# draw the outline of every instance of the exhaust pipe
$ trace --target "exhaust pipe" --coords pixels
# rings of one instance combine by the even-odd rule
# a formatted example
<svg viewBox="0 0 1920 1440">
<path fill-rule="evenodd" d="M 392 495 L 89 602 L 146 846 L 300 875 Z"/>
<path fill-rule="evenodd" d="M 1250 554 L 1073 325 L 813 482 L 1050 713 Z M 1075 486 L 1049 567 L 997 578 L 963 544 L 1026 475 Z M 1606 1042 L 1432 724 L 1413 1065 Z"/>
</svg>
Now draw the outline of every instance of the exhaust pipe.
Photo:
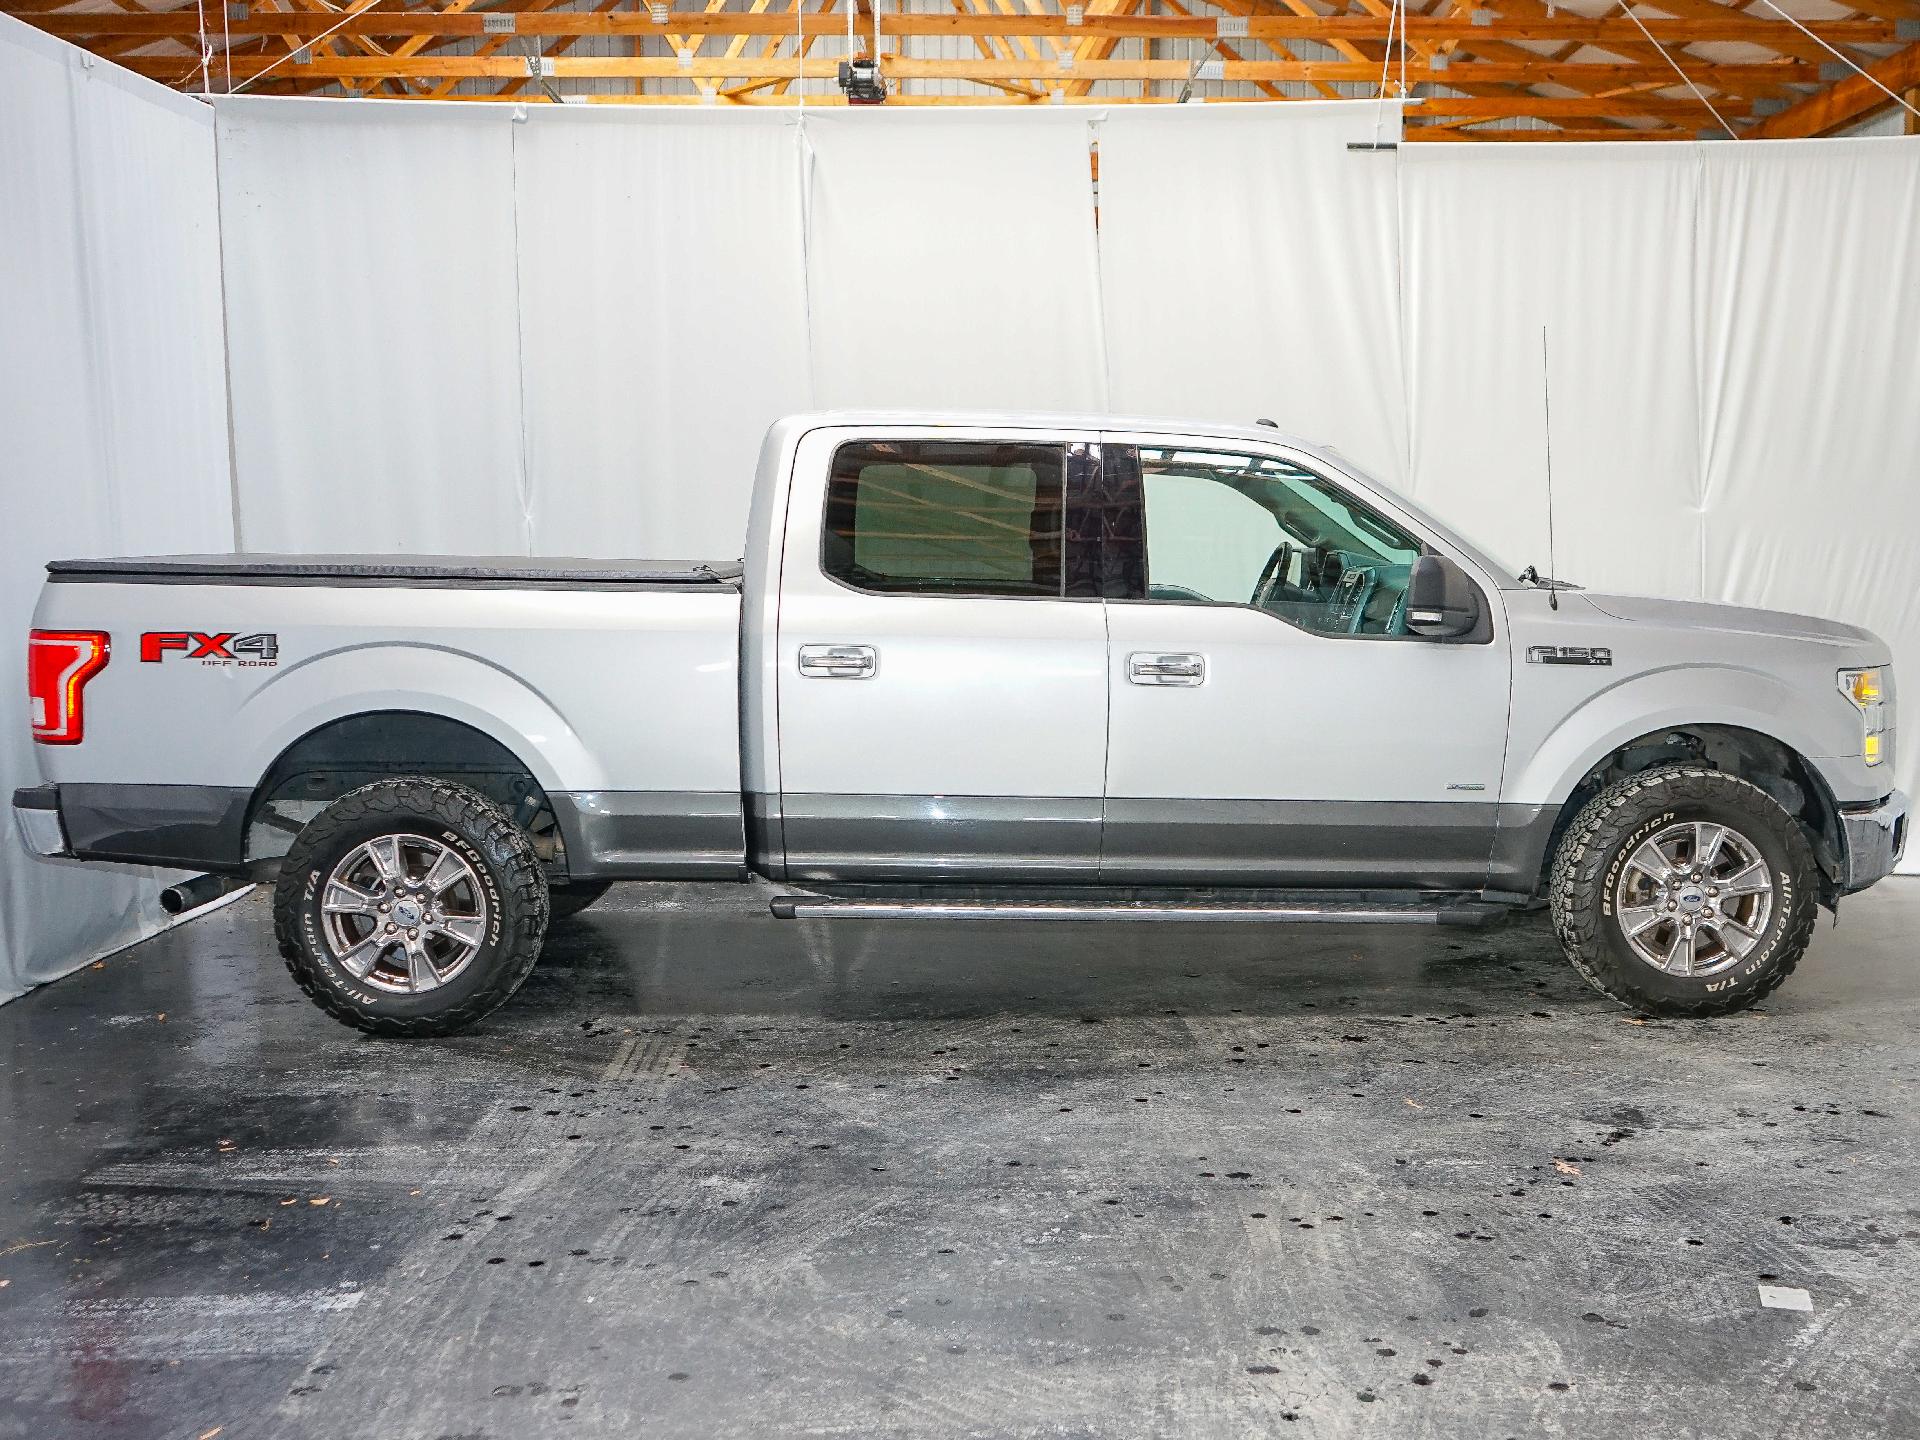
<svg viewBox="0 0 1920 1440">
<path fill-rule="evenodd" d="M 209 904 L 225 895 L 253 883 L 243 877 L 203 874 L 162 890 L 159 899 L 163 910 L 170 915 L 178 915 Z"/>
</svg>

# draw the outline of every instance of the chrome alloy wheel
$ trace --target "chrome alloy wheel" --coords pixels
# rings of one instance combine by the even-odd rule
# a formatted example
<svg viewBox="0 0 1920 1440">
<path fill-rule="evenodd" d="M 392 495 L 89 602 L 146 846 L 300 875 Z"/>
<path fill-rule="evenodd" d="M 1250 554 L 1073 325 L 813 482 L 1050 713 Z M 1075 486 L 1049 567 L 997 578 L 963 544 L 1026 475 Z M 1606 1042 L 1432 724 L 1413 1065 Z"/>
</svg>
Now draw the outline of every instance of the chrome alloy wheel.
<svg viewBox="0 0 1920 1440">
<path fill-rule="evenodd" d="M 1772 918 L 1776 899 L 1775 881 L 1768 863 L 1749 839 L 1733 828 L 1709 822 L 1680 822 L 1665 827 L 1638 846 L 1626 859 L 1614 891 L 1615 914 L 1624 936 L 1638 958 L 1662 972 L 1685 977 L 1709 976 L 1738 964 L 1758 945 Z"/>
<path fill-rule="evenodd" d="M 379 836 L 352 849 L 333 869 L 320 902 L 326 943 L 334 958 L 356 979 L 390 994 L 417 994 L 443 986 L 461 973 L 479 952 L 489 921 L 485 888 L 469 862 L 447 845 L 414 833 Z"/>
</svg>

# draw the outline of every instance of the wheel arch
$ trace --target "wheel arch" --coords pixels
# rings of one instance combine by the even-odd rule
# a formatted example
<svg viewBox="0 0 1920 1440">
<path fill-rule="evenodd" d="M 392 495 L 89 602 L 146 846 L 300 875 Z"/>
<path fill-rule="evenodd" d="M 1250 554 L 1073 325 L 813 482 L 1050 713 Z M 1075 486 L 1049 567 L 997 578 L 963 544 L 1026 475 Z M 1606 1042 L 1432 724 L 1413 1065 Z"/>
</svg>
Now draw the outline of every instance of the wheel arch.
<svg viewBox="0 0 1920 1440">
<path fill-rule="evenodd" d="M 463 720 L 427 709 L 359 710 L 318 723 L 287 744 L 265 768 L 250 797 L 247 814 L 248 856 L 255 860 L 276 858 L 315 810 L 364 785 L 383 779 L 420 775 L 464 785 L 497 802 L 525 831 L 544 832 L 551 810 L 541 778 L 518 751 L 494 735 Z"/>
<path fill-rule="evenodd" d="M 486 736 L 516 756 L 544 789 L 601 789 L 601 765 L 562 713 L 543 694 L 497 664 L 466 652 L 412 642 L 349 645 L 319 654 L 283 670 L 242 703 L 236 733 L 257 737 L 243 772 L 261 778 L 286 751 L 326 725 L 365 715 L 416 714 L 435 716 Z"/>
<path fill-rule="evenodd" d="M 1632 774 L 1665 765 L 1687 763 L 1704 765 L 1750 782 L 1780 804 L 1800 824 L 1812 848 L 1824 882 L 1821 900 L 1831 906 L 1838 897 L 1838 878 L 1844 874 L 1844 839 L 1837 802 L 1818 770 L 1797 748 L 1765 731 L 1715 720 L 1664 725 L 1619 743 L 1592 760 L 1567 791 L 1558 808 L 1541 860 L 1536 892 L 1543 888 L 1563 836 L 1586 804 L 1609 785 Z"/>
</svg>

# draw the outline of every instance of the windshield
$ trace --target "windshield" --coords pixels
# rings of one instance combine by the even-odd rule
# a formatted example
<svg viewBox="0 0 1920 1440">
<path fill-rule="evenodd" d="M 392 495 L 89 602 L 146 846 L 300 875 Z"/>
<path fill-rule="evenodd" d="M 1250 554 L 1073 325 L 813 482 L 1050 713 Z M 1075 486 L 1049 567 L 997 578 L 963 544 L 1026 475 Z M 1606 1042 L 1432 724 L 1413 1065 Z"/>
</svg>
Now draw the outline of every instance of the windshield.
<svg viewBox="0 0 1920 1440">
<path fill-rule="evenodd" d="M 1355 504 L 1353 498 L 1312 473 L 1273 459 L 1189 451 L 1144 451 L 1143 460 L 1149 473 L 1164 476 L 1183 476 L 1223 484 L 1247 497 L 1274 518 L 1296 543 L 1357 552 L 1375 550 L 1384 545 L 1398 550 L 1413 546 L 1408 561 L 1419 552 L 1416 542 Z"/>
<path fill-rule="evenodd" d="M 1508 557 L 1494 553 L 1476 539 L 1470 540 L 1400 492 L 1361 469 L 1345 456 L 1336 454 L 1315 454 L 1310 450 L 1313 458 L 1331 464 L 1382 499 L 1401 509 L 1422 526 L 1434 532 L 1495 577 L 1516 585 L 1524 566 L 1515 565 Z"/>
</svg>

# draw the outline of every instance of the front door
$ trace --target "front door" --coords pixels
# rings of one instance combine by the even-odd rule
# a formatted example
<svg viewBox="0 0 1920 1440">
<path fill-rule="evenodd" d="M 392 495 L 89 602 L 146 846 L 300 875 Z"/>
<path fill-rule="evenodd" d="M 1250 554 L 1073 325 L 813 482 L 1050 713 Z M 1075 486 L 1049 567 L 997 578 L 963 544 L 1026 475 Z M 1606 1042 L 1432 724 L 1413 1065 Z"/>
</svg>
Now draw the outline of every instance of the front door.
<svg viewBox="0 0 1920 1440">
<path fill-rule="evenodd" d="M 1444 643 L 1408 634 L 1402 600 L 1412 562 L 1430 545 L 1381 501 L 1366 499 L 1302 457 L 1196 442 L 1188 449 L 1151 438 L 1108 436 L 1105 447 L 1111 485 L 1141 494 L 1144 505 L 1144 595 L 1109 602 L 1110 745 L 1101 876 L 1103 881 L 1376 887 L 1466 888 L 1486 884 L 1502 775 L 1510 680 L 1507 636 L 1496 593 L 1479 576 L 1488 623 L 1471 641 Z"/>
<path fill-rule="evenodd" d="M 829 474 L 825 510 L 795 498 L 787 517 L 777 648 L 780 827 L 789 877 L 796 880 L 1092 881 L 1097 875 L 1106 730 L 1106 634 L 1098 593 L 1069 598 L 1075 550 L 1067 521 L 1070 481 L 1098 463 L 1096 435 L 1036 431 L 1014 438 L 962 429 L 899 428 L 811 434 L 796 455 L 797 474 Z"/>
</svg>

